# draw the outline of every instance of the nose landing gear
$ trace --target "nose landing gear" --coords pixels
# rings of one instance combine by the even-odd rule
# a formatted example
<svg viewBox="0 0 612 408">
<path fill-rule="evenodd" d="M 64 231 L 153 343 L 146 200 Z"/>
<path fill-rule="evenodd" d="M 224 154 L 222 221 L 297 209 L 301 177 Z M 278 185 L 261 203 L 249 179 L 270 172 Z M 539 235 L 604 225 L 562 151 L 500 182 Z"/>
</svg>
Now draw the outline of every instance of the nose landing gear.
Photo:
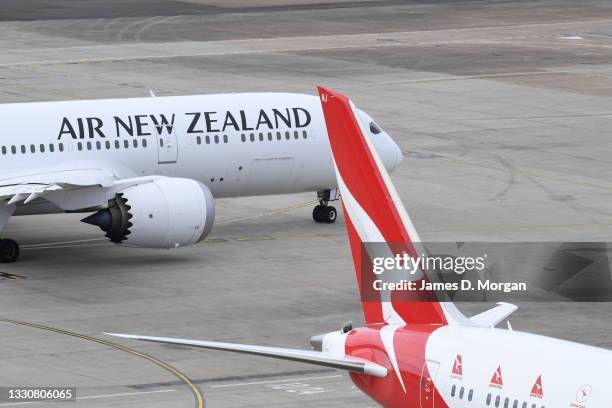
<svg viewBox="0 0 612 408">
<path fill-rule="evenodd" d="M 323 190 L 316 192 L 319 200 L 319 205 L 315 206 L 313 210 L 313 218 L 315 222 L 320 223 L 334 223 L 337 218 L 337 211 L 335 207 L 328 205 L 329 201 L 335 201 L 339 199 L 339 194 L 338 189 L 333 189 L 329 190 Z"/>
<path fill-rule="evenodd" d="M 334 223 L 337 218 L 337 211 L 335 207 L 324 204 L 320 204 L 315 206 L 313 210 L 313 219 L 318 223 Z"/>
</svg>

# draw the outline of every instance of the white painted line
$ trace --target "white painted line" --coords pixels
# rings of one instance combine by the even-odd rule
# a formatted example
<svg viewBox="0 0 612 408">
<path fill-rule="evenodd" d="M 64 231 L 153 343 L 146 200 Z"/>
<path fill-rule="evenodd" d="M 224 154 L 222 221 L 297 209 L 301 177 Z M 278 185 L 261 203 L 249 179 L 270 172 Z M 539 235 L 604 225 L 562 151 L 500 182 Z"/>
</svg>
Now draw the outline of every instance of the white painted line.
<svg viewBox="0 0 612 408">
<path fill-rule="evenodd" d="M 60 245 L 76 243 L 80 243 L 97 241 L 106 240 L 106 238 L 93 238 L 91 239 L 84 239 L 78 240 L 64 241 L 52 242 L 36 244 L 22 245 L 21 248 L 30 248 L 46 246 L 55 245 Z"/>
<path fill-rule="evenodd" d="M 355 88 L 388 85 L 416 84 L 432 82 L 437 82 L 454 81 L 476 79 L 483 79 L 501 77 L 526 76 L 553 75 L 551 74 L 570 74 L 573 72 L 565 71 L 531 71 L 529 72 L 517 72 L 509 73 L 487 74 L 456 76 L 433 78 L 423 78 L 411 80 L 403 80 L 383 82 L 367 83 L 356 85 L 338 85 L 334 88 L 340 89 Z"/>
<path fill-rule="evenodd" d="M 221 388 L 242 386 L 255 385 L 268 384 L 286 382 L 302 381 L 311 380 L 315 380 L 335 378 L 339 378 L 344 377 L 341 375 L 334 375 L 330 376 L 311 377 L 299 378 L 291 378 L 280 380 L 262 381 L 258 382 L 242 383 L 230 384 L 216 385 L 210 387 L 212 388 Z"/>
<path fill-rule="evenodd" d="M 250 220 L 263 217 L 285 212 L 311 205 L 319 201 L 317 200 L 313 200 L 308 202 L 280 209 L 262 213 L 251 216 L 236 218 L 215 223 L 216 226 L 229 224 L 239 222 Z"/>
<path fill-rule="evenodd" d="M 612 36 L 608 35 L 598 34 L 584 34 L 581 36 L 587 37 L 604 38 L 608 39 L 612 39 Z"/>
<path fill-rule="evenodd" d="M 376 44 L 337 46 L 332 45 L 324 47 L 291 47 L 271 49 L 249 50 L 221 51 L 199 52 L 191 52 L 187 51 L 180 53 L 164 53 L 144 55 L 106 57 L 96 58 L 83 58 L 60 60 L 56 59 L 52 60 L 41 60 L 21 62 L 5 63 L 0 63 L 0 67 L 11 67 L 22 66 L 45 65 L 80 64 L 107 62 L 119 62 L 139 60 L 168 59 L 183 57 L 201 57 L 216 56 L 237 55 L 260 54 L 309 51 L 331 50 L 342 49 L 356 49 L 385 47 L 406 46 L 404 43 L 386 43 L 382 44 Z"/>
<path fill-rule="evenodd" d="M 537 23 L 491 26 L 472 27 L 443 29 L 421 30 L 386 32 L 375 32 L 355 34 L 349 34 L 298 36 L 285 36 L 269 38 L 257 38 L 226 40 L 204 41 L 186 41 L 152 42 L 126 43 L 114 44 L 80 45 L 60 47 L 24 48 L 0 50 L 3 53 L 7 52 L 14 53 L 36 51 L 60 51 L 80 49 L 112 48 L 151 47 L 171 48 L 177 45 L 220 44 L 228 44 L 226 45 L 238 44 L 287 40 L 298 42 L 307 42 L 318 39 L 333 39 L 337 37 L 374 36 L 389 37 L 395 35 L 406 35 L 413 34 L 455 32 L 490 30 L 499 31 L 500 29 L 556 26 L 609 23 L 612 22 L 612 19 L 599 19 L 597 20 L 587 20 L 547 23 Z M 174 19 L 181 16 L 173 16 L 169 19 Z"/>
<path fill-rule="evenodd" d="M 109 243 L 94 243 L 88 244 L 66 245 L 51 245 L 47 246 L 29 247 L 23 247 L 20 249 L 31 250 L 49 249 L 68 248 L 78 248 L 85 247 L 106 246 L 111 246 L 109 241 Z"/>
<path fill-rule="evenodd" d="M 452 35 L 458 32 L 485 31 L 498 31 L 502 29 L 515 29 L 545 26 L 566 26 L 568 31 L 580 32 L 574 25 L 581 24 L 610 23 L 611 19 L 588 21 L 481 27 L 439 30 L 405 31 L 386 33 L 372 33 L 286 37 L 251 39 L 208 41 L 195 41 L 156 43 L 102 44 L 97 45 L 50 48 L 0 50 L 5 56 L 6 62 L 0 63 L 0 67 L 15 67 L 19 66 L 92 63 L 97 62 L 117 62 L 137 60 L 165 59 L 180 57 L 197 57 L 295 52 L 348 49 L 357 49 L 401 46 L 399 47 L 429 46 L 442 44 L 499 43 L 493 39 L 483 40 L 477 38 L 449 41 L 418 42 L 413 37 L 430 33 Z M 539 38 L 539 36 L 527 36 L 521 33 L 514 34 L 510 33 L 501 39 Z M 398 42 L 380 41 L 388 37 Z M 46 54 L 46 58 L 40 55 L 31 55 L 36 52 Z M 15 56 L 17 60 L 10 61 Z"/>
<path fill-rule="evenodd" d="M 165 390 L 145 391 L 141 392 L 123 393 L 114 394 L 98 395 L 79 397 L 75 398 L 78 400 L 94 399 L 103 398 L 109 398 L 127 396 L 143 395 L 150 394 L 164 393 L 173 392 L 177 391 L 174 389 L 167 389 Z"/>
<path fill-rule="evenodd" d="M 81 397 L 77 397 L 76 400 L 96 399 L 105 398 L 109 398 L 141 395 L 162 393 L 175 392 L 175 389 L 167 389 L 165 390 L 145 391 L 141 392 L 123 393 L 114 394 L 98 395 L 87 396 Z M 0 405 L 0 407 L 9 406 L 14 406 L 35 404 L 48 403 L 51 401 L 25 401 L 27 402 L 4 403 Z M 55 402 L 63 402 L 61 401 L 52 401 Z M 69 402 L 68 400 L 64 402 Z"/>
</svg>

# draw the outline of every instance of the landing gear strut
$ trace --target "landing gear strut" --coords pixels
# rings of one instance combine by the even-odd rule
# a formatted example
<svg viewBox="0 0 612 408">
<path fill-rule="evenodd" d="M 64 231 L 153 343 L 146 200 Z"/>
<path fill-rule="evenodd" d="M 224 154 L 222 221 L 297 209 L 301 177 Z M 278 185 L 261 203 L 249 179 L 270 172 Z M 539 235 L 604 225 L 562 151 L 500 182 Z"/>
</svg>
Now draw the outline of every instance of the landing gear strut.
<svg viewBox="0 0 612 408">
<path fill-rule="evenodd" d="M 16 241 L 9 239 L 0 239 L 0 263 L 11 263 L 16 261 L 19 256 L 20 250 L 18 243 Z"/>
<path fill-rule="evenodd" d="M 316 192 L 319 200 L 319 205 L 315 206 L 313 210 L 313 218 L 315 222 L 320 223 L 334 223 L 337 218 L 337 211 L 335 207 L 328 205 L 329 201 L 335 201 L 339 199 L 339 193 L 337 189 L 333 189 L 329 190 L 323 190 Z"/>
</svg>

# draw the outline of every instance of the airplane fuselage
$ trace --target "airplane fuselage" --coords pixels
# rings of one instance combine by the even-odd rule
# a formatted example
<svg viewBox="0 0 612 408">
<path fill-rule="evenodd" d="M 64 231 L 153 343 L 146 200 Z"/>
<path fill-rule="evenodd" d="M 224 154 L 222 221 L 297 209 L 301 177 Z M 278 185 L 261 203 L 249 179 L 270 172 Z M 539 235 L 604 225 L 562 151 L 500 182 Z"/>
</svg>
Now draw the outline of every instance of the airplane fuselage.
<svg viewBox="0 0 612 408">
<path fill-rule="evenodd" d="M 389 376 L 382 378 L 352 373 L 351 378 L 357 386 L 385 407 L 424 408 L 484 408 L 609 407 L 612 401 L 605 368 L 612 365 L 612 352 L 608 350 L 534 334 L 507 330 L 461 326 L 413 325 L 402 327 L 383 325 L 356 329 L 343 336 L 346 355 L 364 358 L 388 368 Z M 336 334 L 331 337 L 340 340 Z"/>
<path fill-rule="evenodd" d="M 118 179 L 151 175 L 159 175 L 195 179 L 206 185 L 215 197 L 228 197 L 305 192 L 333 188 L 336 184 L 325 123 L 318 98 L 310 95 L 270 93 L 214 95 L 10 104 L 0 105 L 0 121 L 3 125 L 0 147 L 0 169 L 3 174 L 16 174 L 36 168 L 62 168 L 95 166 L 107 169 Z M 397 147 L 384 132 L 373 136 L 373 141 L 392 169 L 399 160 Z M 44 212 L 41 206 L 29 206 L 29 212 Z M 364 122 L 370 118 L 364 113 Z"/>
</svg>

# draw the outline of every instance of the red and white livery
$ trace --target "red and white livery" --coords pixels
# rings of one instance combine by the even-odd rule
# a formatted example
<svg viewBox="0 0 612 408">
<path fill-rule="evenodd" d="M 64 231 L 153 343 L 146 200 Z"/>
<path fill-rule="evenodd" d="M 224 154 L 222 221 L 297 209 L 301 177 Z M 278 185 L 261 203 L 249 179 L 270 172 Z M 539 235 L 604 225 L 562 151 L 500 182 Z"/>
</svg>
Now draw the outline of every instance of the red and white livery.
<svg viewBox="0 0 612 408">
<path fill-rule="evenodd" d="M 492 309 L 470 318 L 463 315 L 452 303 L 435 301 L 435 293 L 421 293 L 425 298 L 408 300 L 381 291 L 379 299 L 362 296 L 365 326 L 358 328 L 346 327 L 342 330 L 312 337 L 312 351 L 133 335 L 115 335 L 127 338 L 240 352 L 333 367 L 349 372 L 352 380 L 361 390 L 384 407 L 425 408 L 467 407 L 524 408 L 609 408 L 612 404 L 612 391 L 609 386 L 606 367 L 612 367 L 612 353 L 608 350 L 537 335 L 494 327 L 516 310 L 515 306 L 503 303 Z M 359 289 L 364 294 L 361 269 L 363 244 L 372 242 L 389 243 L 389 253 L 396 252 L 398 242 L 404 251 L 413 254 L 419 253 L 420 240 L 381 161 L 357 118 L 356 109 L 346 97 L 330 90 L 318 88 L 329 135 Z M 428 279 L 424 273 L 417 279 Z"/>
</svg>

